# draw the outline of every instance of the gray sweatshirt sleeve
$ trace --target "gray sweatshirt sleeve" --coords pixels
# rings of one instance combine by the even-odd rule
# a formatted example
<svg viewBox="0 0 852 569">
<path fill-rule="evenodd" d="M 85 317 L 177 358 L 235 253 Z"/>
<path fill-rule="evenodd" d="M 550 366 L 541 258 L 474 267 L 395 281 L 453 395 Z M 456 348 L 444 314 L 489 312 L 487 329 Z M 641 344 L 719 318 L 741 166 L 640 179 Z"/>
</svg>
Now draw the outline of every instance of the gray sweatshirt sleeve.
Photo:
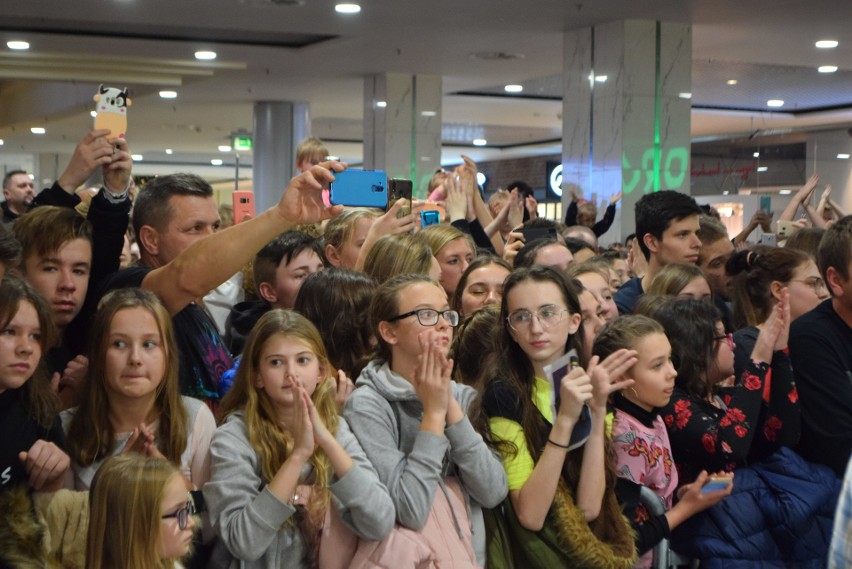
<svg viewBox="0 0 852 569">
<path fill-rule="evenodd" d="M 338 441 L 353 461 L 353 465 L 345 475 L 330 485 L 330 490 L 334 498 L 334 502 L 341 519 L 354 533 L 367 540 L 379 541 L 387 537 L 394 525 L 395 515 L 394 505 L 384 484 L 380 481 L 376 472 L 345 420 L 341 417 L 336 436 Z"/>
<path fill-rule="evenodd" d="M 464 419 L 445 429 L 445 434 L 450 444 L 450 458 L 458 469 L 465 489 L 474 501 L 487 508 L 493 508 L 502 502 L 508 492 L 506 471 L 501 461 L 484 442 L 481 436 L 474 429 L 466 415 Z"/>
<path fill-rule="evenodd" d="M 251 449 L 243 421 L 232 419 L 215 431 L 211 445 L 211 478 L 205 485 L 203 490 L 212 522 L 217 534 L 232 555 L 244 561 L 254 561 L 262 557 L 273 544 L 279 531 L 283 531 L 282 524 L 296 512 L 292 505 L 281 502 L 267 487 L 260 478 L 257 454 Z"/>
<path fill-rule="evenodd" d="M 441 475 L 443 458 L 449 445 L 445 437 L 422 431 L 418 432 L 411 452 L 407 455 L 399 450 L 399 435 L 395 418 L 389 402 L 367 385 L 355 390 L 347 401 L 344 415 L 368 458 L 375 468 L 381 481 L 386 485 L 396 510 L 396 517 L 400 524 L 414 530 L 421 530 L 426 522 Z"/>
</svg>

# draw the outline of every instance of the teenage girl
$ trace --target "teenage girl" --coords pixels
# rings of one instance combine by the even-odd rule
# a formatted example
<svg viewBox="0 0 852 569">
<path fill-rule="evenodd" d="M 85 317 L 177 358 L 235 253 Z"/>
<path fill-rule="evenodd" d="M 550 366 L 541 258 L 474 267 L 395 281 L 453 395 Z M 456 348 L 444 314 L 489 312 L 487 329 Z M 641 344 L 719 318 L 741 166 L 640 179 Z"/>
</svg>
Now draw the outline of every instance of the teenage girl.
<svg viewBox="0 0 852 569">
<path fill-rule="evenodd" d="M 86 561 L 86 569 L 177 569 L 181 567 L 179 560 L 187 556 L 191 549 L 193 530 L 196 526 L 194 506 L 180 473 L 170 462 L 131 453 L 107 459 L 94 477 L 89 498 L 90 506 Z"/>
<path fill-rule="evenodd" d="M 94 320 L 89 355 L 89 364 L 81 405 L 62 412 L 61 417 L 68 439 L 69 452 L 72 458 L 73 480 L 65 485 L 78 490 L 88 489 L 96 472 L 106 458 L 120 453 L 135 452 L 154 458 L 167 460 L 179 467 L 188 490 L 200 490 L 209 477 L 209 443 L 216 425 L 213 415 L 201 401 L 179 395 L 178 356 L 170 316 L 157 297 L 151 292 L 136 288 L 114 290 L 103 299 Z"/>
<path fill-rule="evenodd" d="M 424 275 L 410 274 L 394 278 L 380 286 L 371 304 L 370 312 L 377 342 L 377 355 L 362 372 L 343 412 L 383 482 L 387 486 L 396 509 L 396 520 L 402 527 L 417 531 L 427 552 L 428 561 L 436 566 L 473 567 L 485 564 L 485 539 L 481 507 L 491 508 L 499 504 L 506 494 L 506 478 L 498 458 L 488 448 L 472 426 L 466 414 L 476 395 L 474 388 L 451 381 L 452 361 L 447 359 L 454 328 L 459 322 L 459 314 L 450 308 L 446 293 L 436 281 Z"/>
<path fill-rule="evenodd" d="M 64 452 L 64 438 L 57 415 L 59 403 L 52 390 L 47 372 L 43 365 L 43 356 L 51 344 L 55 334 L 51 310 L 47 303 L 30 284 L 16 276 L 7 273 L 0 284 L 0 431 L 2 438 L 0 445 L 0 493 L 23 484 L 34 490 L 56 490 L 62 487 L 63 479 L 70 464 L 69 456 Z"/>
<path fill-rule="evenodd" d="M 640 555 L 644 554 L 636 566 L 646 568 L 651 566 L 651 548 L 664 538 L 668 538 L 672 530 L 691 516 L 712 506 L 731 493 L 732 484 L 726 489 L 703 493 L 701 489 L 707 480 L 707 472 L 702 472 L 693 484 L 684 485 L 678 493 L 679 501 L 673 507 L 673 501 L 679 482 L 665 425 L 658 411 L 668 403 L 674 388 L 676 372 L 671 360 L 671 346 L 660 324 L 646 316 L 625 316 L 608 323 L 595 339 L 593 353 L 602 359 L 621 349 L 631 349 L 637 353 L 637 361 L 623 376 L 633 380 L 633 385 L 612 394 L 612 403 L 615 410 L 612 429 L 612 439 L 617 459 L 617 475 L 624 480 L 618 486 L 619 498 L 626 513 L 636 529 L 636 546 Z M 649 520 L 648 511 L 637 501 L 640 486 L 646 486 L 654 492 L 667 512 Z"/>
<path fill-rule="evenodd" d="M 558 395 L 552 393 L 543 368 L 575 349 L 582 365 L 585 361 L 578 286 L 552 267 L 538 266 L 514 271 L 505 283 L 501 308 L 504 375 L 492 380 L 485 389 L 482 406 L 486 423 L 481 425 L 502 455 L 510 486 L 505 519 L 511 531 L 510 538 L 525 555 L 514 563 L 526 567 L 578 566 L 587 567 L 630 567 L 635 559 L 632 531 L 622 515 L 614 492 L 615 466 L 607 464 L 608 446 L 605 436 L 606 399 L 611 392 L 632 384 L 630 380 L 612 382 L 636 362 L 635 351 L 619 350 L 598 366 L 596 357 L 585 367 L 577 364 L 561 382 L 555 414 L 550 403 Z M 584 404 L 589 406 L 591 419 L 580 422 Z M 583 445 L 568 452 L 573 442 L 588 437 Z"/>
<path fill-rule="evenodd" d="M 470 235 L 463 232 L 451 225 L 441 224 L 426 227 L 419 234 L 428 244 L 441 267 L 441 277 L 440 282 L 450 299 L 454 295 L 462 275 L 474 259 L 476 252 L 476 247 Z"/>
<path fill-rule="evenodd" d="M 292 311 L 275 309 L 264 314 L 251 332 L 234 384 L 222 402 L 224 422 L 214 435 L 211 448 L 212 478 L 203 490 L 219 540 L 210 567 L 244 568 L 316 568 L 321 554 L 320 532 L 328 509 L 333 507 L 347 527 L 366 540 L 382 540 L 392 528 L 394 513 L 392 502 L 354 436 L 336 411 L 334 369 L 330 366 L 319 333 L 306 318 Z"/>
<path fill-rule="evenodd" d="M 455 290 L 455 294 L 451 296 L 451 305 L 463 317 L 468 317 L 476 310 L 484 306 L 491 305 L 499 306 L 502 297 L 503 283 L 511 271 L 511 266 L 503 259 L 491 254 L 484 254 L 474 259 L 461 276 Z"/>
</svg>

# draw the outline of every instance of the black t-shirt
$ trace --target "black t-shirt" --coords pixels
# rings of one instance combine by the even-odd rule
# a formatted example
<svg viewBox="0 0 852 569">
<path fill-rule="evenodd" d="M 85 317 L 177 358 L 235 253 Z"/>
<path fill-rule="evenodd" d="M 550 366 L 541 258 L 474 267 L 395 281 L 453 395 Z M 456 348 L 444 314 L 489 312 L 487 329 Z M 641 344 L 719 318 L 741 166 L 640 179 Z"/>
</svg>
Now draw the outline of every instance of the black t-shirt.
<svg viewBox="0 0 852 569">
<path fill-rule="evenodd" d="M 179 352 L 180 368 L 180 388 L 181 394 L 210 402 L 220 400 L 219 382 L 223 373 L 233 367 L 234 363 L 224 342 L 211 318 L 196 303 L 191 303 L 178 313 L 172 316 L 172 320 Z M 135 266 L 117 272 L 106 280 L 103 288 L 104 292 L 121 288 L 140 287 L 146 275 L 154 269 L 143 266 Z"/>
<path fill-rule="evenodd" d="M 3 391 L 0 395 L 0 491 L 8 490 L 20 484 L 28 484 L 28 477 L 24 466 L 17 455 L 23 451 L 28 451 L 37 440 L 52 442 L 61 448 L 65 448 L 64 435 L 58 415 L 49 429 L 41 425 L 30 415 L 27 397 L 28 389 L 26 383 L 22 388 Z"/>
</svg>

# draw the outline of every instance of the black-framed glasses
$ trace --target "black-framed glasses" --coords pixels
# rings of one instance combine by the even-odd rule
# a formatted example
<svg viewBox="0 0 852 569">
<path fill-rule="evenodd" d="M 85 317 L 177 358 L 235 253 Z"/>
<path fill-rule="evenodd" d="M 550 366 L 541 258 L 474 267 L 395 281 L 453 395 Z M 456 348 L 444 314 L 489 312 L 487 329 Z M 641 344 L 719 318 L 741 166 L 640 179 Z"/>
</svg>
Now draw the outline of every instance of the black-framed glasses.
<svg viewBox="0 0 852 569">
<path fill-rule="evenodd" d="M 559 323 L 568 309 L 560 307 L 556 305 L 546 305 L 533 312 L 526 309 L 520 309 L 512 312 L 506 318 L 509 325 L 513 330 L 518 331 L 525 330 L 529 328 L 534 317 L 537 318 L 542 328 L 548 328 Z"/>
<path fill-rule="evenodd" d="M 185 530 L 188 524 L 189 517 L 196 513 L 195 507 L 191 498 L 184 506 L 173 513 L 164 515 L 161 516 L 161 519 L 167 519 L 176 518 L 180 530 Z"/>
<path fill-rule="evenodd" d="M 735 345 L 732 332 L 727 334 L 719 336 L 714 337 L 714 340 L 719 341 L 726 340 L 728 345 L 731 350 L 735 350 Z"/>
<path fill-rule="evenodd" d="M 443 317 L 448 322 L 451 327 L 456 327 L 459 323 L 460 317 L 458 312 L 454 310 L 445 310 L 441 311 L 430 308 L 420 308 L 394 317 L 388 320 L 388 322 L 393 322 L 416 315 L 418 322 L 424 326 L 435 326 L 438 322 L 439 317 Z"/>
</svg>

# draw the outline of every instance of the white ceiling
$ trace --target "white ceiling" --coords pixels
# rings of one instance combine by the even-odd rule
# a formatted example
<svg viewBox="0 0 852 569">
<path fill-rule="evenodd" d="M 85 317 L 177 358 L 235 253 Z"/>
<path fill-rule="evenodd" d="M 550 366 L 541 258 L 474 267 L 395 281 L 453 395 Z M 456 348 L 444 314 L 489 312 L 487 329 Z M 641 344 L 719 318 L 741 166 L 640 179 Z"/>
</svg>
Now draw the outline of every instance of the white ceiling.
<svg viewBox="0 0 852 569">
<path fill-rule="evenodd" d="M 259 100 L 309 101 L 316 134 L 329 139 L 350 140 L 360 132 L 363 76 L 383 72 L 441 74 L 445 96 L 441 113 L 445 127 L 476 126 L 502 140 L 551 142 L 508 149 L 466 148 L 477 160 L 560 151 L 561 101 L 464 96 L 452 94 L 560 76 L 563 31 L 624 18 L 635 18 L 690 22 L 693 26 L 693 105 L 755 109 L 755 102 L 778 97 L 800 107 L 826 106 L 819 102 L 831 100 L 834 110 L 802 114 L 693 109 L 692 134 L 695 139 L 752 135 L 756 131 L 780 133 L 852 123 L 852 38 L 848 32 L 852 9 L 849 0 L 690 0 L 596 0 L 572 3 L 554 0 L 362 0 L 363 11 L 356 15 L 336 14 L 331 0 L 302 0 L 302 5 L 281 5 L 291 0 L 4 0 L 0 39 L 0 136 L 5 142 L 0 152 L 68 152 L 91 124 L 92 98 L 98 83 L 130 87 L 133 99 L 128 136 L 133 151 L 154 162 L 208 163 L 233 130 L 252 129 L 252 103 Z M 352 161 L 360 161 L 361 149 L 357 142 L 331 142 L 330 151 Z M 523 55 L 515 60 L 481 61 L 470 56 L 484 51 Z M 195 62 L 192 54 L 198 49 L 213 49 L 220 55 L 215 62 Z M 4 42 L 24 38 L 32 44 L 29 52 L 10 52 Z M 816 50 L 814 41 L 829 38 L 841 42 L 836 50 Z M 841 69 L 833 76 L 816 74 L 816 66 L 834 64 Z M 156 94 L 162 87 L 178 90 L 177 100 L 163 100 Z M 728 71 L 740 80 L 735 87 L 718 84 Z M 313 38 L 332 37 L 305 47 L 281 47 Z M 45 126 L 47 134 L 40 137 L 29 132 L 30 126 Z M 446 147 L 446 160 L 458 155 L 461 147 Z M 176 154 L 166 158 L 164 148 L 173 148 Z"/>
</svg>

